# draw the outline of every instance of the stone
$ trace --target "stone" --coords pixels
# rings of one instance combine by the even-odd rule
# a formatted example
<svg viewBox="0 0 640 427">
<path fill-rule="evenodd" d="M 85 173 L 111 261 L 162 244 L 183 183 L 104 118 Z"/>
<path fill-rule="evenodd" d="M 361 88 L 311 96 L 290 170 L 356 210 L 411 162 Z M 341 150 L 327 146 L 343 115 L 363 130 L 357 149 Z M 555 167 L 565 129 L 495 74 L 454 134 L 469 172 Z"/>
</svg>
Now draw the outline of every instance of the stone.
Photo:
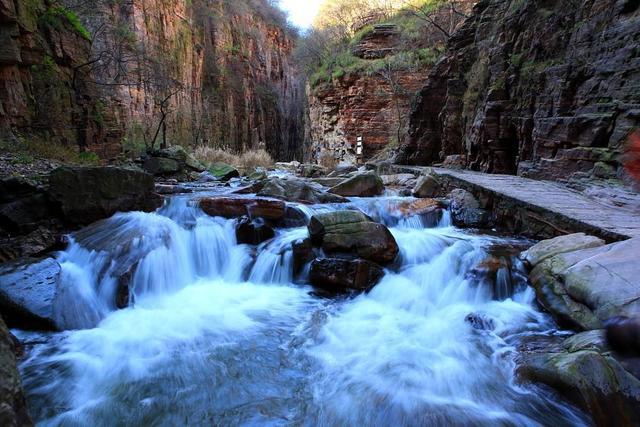
<svg viewBox="0 0 640 427">
<path fill-rule="evenodd" d="M 39 188 L 35 185 L 24 178 L 15 177 L 11 177 L 0 180 L 0 228 L 13 232 L 28 232 L 36 228 L 40 221 L 46 220 L 55 215 L 44 190 Z"/>
<path fill-rule="evenodd" d="M 238 170 L 232 166 L 224 163 L 214 163 L 209 166 L 208 171 L 215 179 L 222 181 L 228 181 L 233 178 L 236 178 L 240 176 L 240 174 Z"/>
<path fill-rule="evenodd" d="M 263 242 L 272 239 L 275 235 L 275 231 L 267 224 L 263 218 L 250 219 L 247 215 L 239 219 L 236 225 L 236 231 L 235 229 L 236 239 L 238 244 L 243 244 L 258 245 Z"/>
<path fill-rule="evenodd" d="M 451 214 L 454 225 L 461 227 L 478 228 L 488 228 L 492 225 L 491 220 L 491 216 L 489 212 L 481 208 L 478 200 L 469 192 L 463 189 L 454 189 L 449 193 L 447 197 L 450 201 Z"/>
<path fill-rule="evenodd" d="M 379 176 L 372 172 L 362 172 L 364 173 L 359 173 L 343 181 L 329 190 L 332 194 L 337 194 L 341 196 L 366 197 L 371 197 L 381 195 L 384 191 L 384 184 Z"/>
<path fill-rule="evenodd" d="M 292 243 L 293 268 L 294 276 L 299 275 L 303 270 L 305 266 L 315 258 L 315 252 L 312 244 L 310 238 L 303 238 L 305 239 L 300 239 Z"/>
<path fill-rule="evenodd" d="M 99 219 L 109 217 L 117 212 L 138 211 L 154 211 L 162 205 L 162 198 L 155 193 L 153 177 L 146 173 L 130 169 L 115 167 L 60 167 L 51 172 L 49 179 L 49 188 L 48 193 L 53 202 L 58 205 L 64 220 L 67 224 L 79 225 L 88 224 Z"/>
<path fill-rule="evenodd" d="M 633 316 L 640 312 L 640 265 L 637 261 L 637 255 L 640 251 L 640 237 L 603 246 L 559 254 L 541 261 L 531 272 L 530 279 L 538 299 L 542 306 L 550 312 L 560 324 L 580 330 L 601 329 L 604 321 L 615 316 Z"/>
<path fill-rule="evenodd" d="M 309 235 L 314 244 L 321 247 L 327 254 L 338 253 L 354 254 L 362 258 L 384 265 L 394 261 L 399 252 L 399 248 L 393 236 L 385 226 L 374 222 L 360 211 L 345 210 L 313 215 L 308 225 Z"/>
<path fill-rule="evenodd" d="M 340 196 L 323 191 L 321 187 L 311 185 L 300 179 L 294 178 L 287 179 L 283 178 L 270 178 L 264 185 L 262 189 L 257 194 L 258 196 L 273 197 L 290 201 L 295 201 L 312 204 L 331 203 L 346 203 L 348 200 Z"/>
<path fill-rule="evenodd" d="M 60 266 L 54 258 L 45 258 L 43 259 L 22 259 L 3 265 L 0 269 L 0 306 L 3 315 L 8 323 L 13 327 L 22 327 L 28 329 L 57 329 L 53 309 L 54 300 L 57 289 L 57 281 L 61 271 Z"/>
<path fill-rule="evenodd" d="M 297 172 L 300 176 L 308 178 L 317 178 L 322 177 L 327 175 L 328 169 L 320 165 L 314 164 L 306 163 L 301 165 L 297 168 Z"/>
<path fill-rule="evenodd" d="M 384 186 L 403 186 L 413 184 L 415 185 L 416 179 L 415 175 L 406 173 L 400 173 L 402 174 L 381 175 L 380 177 L 382 181 Z"/>
<path fill-rule="evenodd" d="M 633 317 L 615 316 L 605 321 L 606 340 L 610 347 L 616 351 L 622 354 L 633 357 L 640 357 L 640 314 Z"/>
<path fill-rule="evenodd" d="M 484 313 L 480 313 L 474 312 L 475 313 L 470 313 L 465 317 L 465 321 L 474 329 L 479 330 L 495 330 L 495 321 Z"/>
<path fill-rule="evenodd" d="M 17 365 L 15 344 L 9 331 L 1 316 L 0 319 L 0 425 L 10 427 L 32 426 L 32 423 L 28 413 L 26 402 Z"/>
<path fill-rule="evenodd" d="M 415 197 L 424 198 L 429 198 L 434 197 L 438 195 L 441 189 L 441 185 L 436 177 L 430 174 L 422 174 L 418 179 L 412 191 L 412 195 Z"/>
<path fill-rule="evenodd" d="M 147 172 L 155 176 L 164 176 L 174 174 L 180 172 L 182 169 L 180 165 L 176 160 L 168 158 L 160 157 L 148 157 L 144 162 L 142 168 Z"/>
<path fill-rule="evenodd" d="M 587 336 L 575 336 L 568 339 L 563 343 L 563 350 L 553 349 L 549 351 L 544 348 L 531 352 L 519 352 L 517 374 L 524 380 L 547 385 L 578 406 L 591 416 L 595 425 L 638 425 L 640 421 L 640 413 L 637 409 L 640 404 L 640 380 L 626 369 L 623 362 L 602 348 L 601 337 L 602 331 L 590 331 Z"/>
<path fill-rule="evenodd" d="M 320 258 L 314 260 L 311 264 L 309 276 L 310 283 L 315 287 L 333 293 L 339 293 L 351 291 L 368 291 L 375 286 L 384 275 L 384 270 L 378 265 L 368 261 L 360 259 Z"/>
<path fill-rule="evenodd" d="M 222 197 L 210 197 L 208 198 L 203 198 L 199 200 L 199 207 L 207 214 L 213 216 L 221 216 L 227 218 L 234 218 L 244 216 L 248 216 L 251 218 L 262 218 L 277 221 L 284 218 L 286 209 L 286 205 L 283 201 L 260 198 L 244 198 Z"/>
<path fill-rule="evenodd" d="M 563 253 L 584 249 L 598 247 L 605 245 L 604 240 L 596 237 L 587 235 L 584 233 L 576 233 L 565 235 L 554 238 L 541 241 L 536 244 L 520 255 L 521 259 L 526 262 L 532 267 L 536 266 L 541 262 L 553 256 Z"/>
</svg>

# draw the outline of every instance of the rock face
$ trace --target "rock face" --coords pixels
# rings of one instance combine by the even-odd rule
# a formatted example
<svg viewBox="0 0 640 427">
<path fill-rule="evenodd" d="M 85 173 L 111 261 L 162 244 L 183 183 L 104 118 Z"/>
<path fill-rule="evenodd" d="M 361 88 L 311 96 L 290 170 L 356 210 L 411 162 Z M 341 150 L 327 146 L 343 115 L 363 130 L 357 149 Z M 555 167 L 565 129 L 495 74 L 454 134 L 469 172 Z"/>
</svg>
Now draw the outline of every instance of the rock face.
<svg viewBox="0 0 640 427">
<path fill-rule="evenodd" d="M 310 281 L 313 286 L 332 293 L 337 293 L 351 291 L 367 291 L 377 284 L 384 274 L 383 269 L 378 265 L 365 260 L 359 259 L 320 258 L 312 261 L 309 276 Z"/>
<path fill-rule="evenodd" d="M 535 265 L 530 275 L 530 279 L 540 302 L 561 324 L 581 330 L 602 328 L 603 322 L 614 316 L 632 316 L 640 312 L 640 265 L 637 261 L 637 255 L 640 251 L 640 237 L 604 246 L 563 253 L 548 258 Z"/>
<path fill-rule="evenodd" d="M 32 423 L 28 414 L 25 399 L 17 366 L 15 354 L 15 345 L 5 324 L 0 316 L 0 425 L 11 427 L 16 427 L 31 426 Z"/>
<path fill-rule="evenodd" d="M 343 196 L 371 197 L 381 195 L 384 191 L 384 185 L 381 178 L 373 172 L 364 172 L 355 175 L 345 180 L 331 188 L 329 192 Z"/>
<path fill-rule="evenodd" d="M 481 0 L 476 6 L 470 18 L 450 40 L 444 58 L 433 68 L 410 116 L 408 135 L 397 158 L 397 163 L 426 164 L 441 162 L 451 155 L 463 155 L 466 168 L 488 172 L 518 174 L 535 178 L 564 179 L 603 174 L 607 177 L 621 175 L 620 154 L 630 130 L 640 124 L 639 96 L 640 68 L 637 46 L 640 41 L 640 5 L 637 1 L 593 0 L 576 2 L 570 7 L 564 2 Z"/>
<path fill-rule="evenodd" d="M 0 7 L 0 31 L 3 48 L 0 61 L 0 129 L 29 137 L 50 138 L 58 142 L 92 151 L 104 158 L 113 158 L 121 152 L 123 139 L 127 149 L 140 147 L 160 129 L 158 141 L 188 141 L 236 151 L 251 148 L 266 148 L 273 157 L 284 160 L 302 156 L 304 87 L 291 58 L 295 36 L 286 29 L 286 18 L 265 0 L 167 2 L 162 0 L 133 0 L 123 5 L 117 2 L 51 2 L 43 0 L 3 1 Z M 158 98 L 167 100 L 166 137 L 161 126 Z M 84 26 L 75 24 L 68 18 L 75 14 Z M 126 60 L 120 62 L 112 53 L 117 51 Z"/>
<path fill-rule="evenodd" d="M 310 237 L 313 243 L 320 246 L 327 253 L 341 253 L 354 254 L 364 259 L 381 264 L 387 264 L 393 262 L 399 252 L 399 248 L 394 238 L 386 227 L 372 221 L 369 217 L 358 211 L 337 211 L 312 216 L 308 228 Z"/>
<path fill-rule="evenodd" d="M 119 211 L 153 211 L 162 205 L 162 198 L 156 194 L 152 176 L 143 172 L 129 169 L 112 167 L 61 167 L 51 172 L 49 179 L 49 193 L 52 200 L 59 206 L 65 222 L 72 224 L 88 224 L 94 221 L 110 216 Z"/>
</svg>

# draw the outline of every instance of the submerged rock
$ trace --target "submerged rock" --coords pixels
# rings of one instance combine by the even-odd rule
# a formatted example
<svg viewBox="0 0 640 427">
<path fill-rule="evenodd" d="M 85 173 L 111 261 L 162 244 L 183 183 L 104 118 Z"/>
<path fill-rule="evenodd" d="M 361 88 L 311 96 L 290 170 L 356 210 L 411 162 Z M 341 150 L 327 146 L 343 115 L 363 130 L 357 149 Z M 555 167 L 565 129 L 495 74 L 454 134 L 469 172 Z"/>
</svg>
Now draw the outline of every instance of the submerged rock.
<svg viewBox="0 0 640 427">
<path fill-rule="evenodd" d="M 311 185 L 301 179 L 293 178 L 286 179 L 282 178 L 271 178 L 266 182 L 261 190 L 256 194 L 259 196 L 273 197 L 291 201 L 296 201 L 313 204 L 330 203 L 343 203 L 349 201 L 340 196 L 323 191 L 321 187 Z"/>
<path fill-rule="evenodd" d="M 352 291 L 367 291 L 374 287 L 384 275 L 384 270 L 378 265 L 366 260 L 358 259 L 324 258 L 316 259 L 312 262 L 309 275 L 311 284 L 315 287 L 331 292 L 338 293 Z"/>
<path fill-rule="evenodd" d="M 3 265 L 0 269 L 0 306 L 2 314 L 10 325 L 32 329 L 56 329 L 56 325 L 53 307 L 55 297 L 57 290 L 57 283 L 61 268 L 57 261 L 51 258 L 43 259 L 22 259 Z"/>
<path fill-rule="evenodd" d="M 329 191 L 334 194 L 337 194 L 341 196 L 370 197 L 380 195 L 384 192 L 384 185 L 382 180 L 379 176 L 372 172 L 363 172 L 355 175 L 332 187 Z"/>
<path fill-rule="evenodd" d="M 633 316 L 640 312 L 640 264 L 637 259 L 640 249 L 640 237 L 629 240 L 599 247 L 558 254 L 542 261 L 531 272 L 530 279 L 539 301 L 561 324 L 581 330 L 596 329 L 602 328 L 604 321 L 614 316 Z"/>
<path fill-rule="evenodd" d="M 10 427 L 20 427 L 32 425 L 27 409 L 25 398 L 17 365 L 15 344 L 1 316 L 0 318 L 0 425 Z"/>
<path fill-rule="evenodd" d="M 153 211 L 162 205 L 162 198 L 155 191 L 153 177 L 146 173 L 132 169 L 113 167 L 61 167 L 51 172 L 49 179 L 49 193 L 51 198 L 59 207 L 66 223 L 77 225 L 88 224 L 97 220 L 111 216 L 117 212 L 136 211 Z"/>
<path fill-rule="evenodd" d="M 399 251 L 398 245 L 390 231 L 383 225 L 372 221 L 369 217 L 359 211 L 345 210 L 319 214 L 312 217 L 308 226 L 309 234 L 314 244 L 321 246 L 326 253 L 340 253 L 355 254 L 362 258 L 381 264 L 387 264 L 394 261 Z"/>
</svg>

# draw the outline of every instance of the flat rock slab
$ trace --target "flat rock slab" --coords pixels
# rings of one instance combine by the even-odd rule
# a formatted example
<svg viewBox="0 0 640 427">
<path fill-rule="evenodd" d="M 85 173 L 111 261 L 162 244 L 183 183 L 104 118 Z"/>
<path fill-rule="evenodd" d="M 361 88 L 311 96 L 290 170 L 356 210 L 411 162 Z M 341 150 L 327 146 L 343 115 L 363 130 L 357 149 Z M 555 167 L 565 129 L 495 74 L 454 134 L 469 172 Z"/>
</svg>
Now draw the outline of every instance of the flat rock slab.
<svg viewBox="0 0 640 427">
<path fill-rule="evenodd" d="M 640 236 L 640 214 L 632 211 L 604 204 L 554 182 L 534 180 L 517 176 L 481 173 L 463 170 L 454 170 L 433 167 L 433 172 L 454 186 L 466 189 L 482 199 L 481 193 L 492 198 L 494 205 L 501 203 L 509 209 L 525 208 L 528 217 L 533 221 L 544 223 L 556 230 L 556 235 L 584 232 L 600 237 L 609 242 L 617 241 Z M 425 167 L 414 167 L 396 166 L 398 172 L 408 171 L 421 172 Z"/>
</svg>

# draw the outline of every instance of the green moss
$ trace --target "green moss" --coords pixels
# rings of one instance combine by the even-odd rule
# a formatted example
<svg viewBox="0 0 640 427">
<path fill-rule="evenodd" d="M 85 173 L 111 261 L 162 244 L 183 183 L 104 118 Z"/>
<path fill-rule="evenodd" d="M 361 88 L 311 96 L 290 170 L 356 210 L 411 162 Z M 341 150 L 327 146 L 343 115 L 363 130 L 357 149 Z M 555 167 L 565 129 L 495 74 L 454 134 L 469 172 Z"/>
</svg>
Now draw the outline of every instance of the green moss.
<svg viewBox="0 0 640 427">
<path fill-rule="evenodd" d="M 41 16 L 40 21 L 44 24 L 52 26 L 54 28 L 59 29 L 63 28 L 65 23 L 68 23 L 79 35 L 87 40 L 91 40 L 91 35 L 81 22 L 78 16 L 72 11 L 61 6 L 54 6 L 56 7 L 51 7 Z"/>
</svg>

